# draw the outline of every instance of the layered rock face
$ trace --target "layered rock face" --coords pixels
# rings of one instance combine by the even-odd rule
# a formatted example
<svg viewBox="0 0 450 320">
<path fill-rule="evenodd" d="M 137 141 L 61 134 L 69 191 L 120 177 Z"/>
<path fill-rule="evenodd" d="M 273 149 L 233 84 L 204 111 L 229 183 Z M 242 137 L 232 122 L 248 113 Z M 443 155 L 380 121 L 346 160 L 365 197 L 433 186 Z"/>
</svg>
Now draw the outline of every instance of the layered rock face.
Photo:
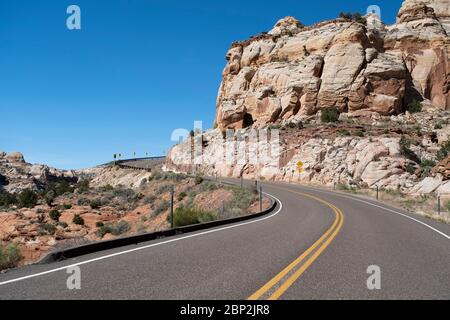
<svg viewBox="0 0 450 320">
<path fill-rule="evenodd" d="M 166 166 L 168 170 L 187 172 L 202 172 L 208 175 L 214 175 L 329 185 L 336 183 L 362 187 L 396 189 L 415 194 L 437 192 L 450 193 L 449 160 L 433 168 L 449 145 L 450 129 L 450 104 L 450 0 L 406 0 L 399 11 L 397 23 L 386 27 L 375 14 L 366 16 L 367 24 L 341 19 L 323 22 L 307 28 L 292 16 L 280 20 L 271 31 L 243 42 L 234 42 L 226 57 L 228 62 L 223 72 L 223 79 L 217 100 L 215 130 L 204 133 L 202 137 L 189 139 L 172 148 L 168 154 Z M 280 129 L 279 155 L 254 163 L 249 159 L 261 154 L 249 143 L 256 130 L 261 128 Z M 320 116 L 323 109 L 336 107 L 341 113 L 338 123 L 324 124 Z M 230 154 L 234 155 L 245 149 L 248 155 L 230 163 L 227 156 L 218 151 L 231 148 Z M 405 110 L 414 99 L 421 102 L 423 112 L 412 114 Z M 200 143 L 203 148 L 200 153 L 194 147 Z M 302 172 L 296 167 L 299 162 L 303 163 Z M 259 142 L 263 150 L 275 145 L 265 146 Z M 232 132 L 231 141 L 227 135 Z"/>
<path fill-rule="evenodd" d="M 234 43 L 226 56 L 228 62 L 223 72 L 223 80 L 218 94 L 215 127 L 222 129 L 229 128 L 262 127 L 271 123 L 307 115 L 313 115 L 325 108 L 336 107 L 342 112 L 357 113 L 361 110 L 387 115 L 402 113 L 411 100 L 429 100 L 429 104 L 445 110 L 450 107 L 450 43 L 448 34 L 450 26 L 449 1 L 443 0 L 428 1 L 406 0 L 399 13 L 397 25 L 385 27 L 373 14 L 367 17 L 367 25 L 343 19 L 322 22 L 311 27 L 303 27 L 299 21 L 292 17 L 281 19 L 269 33 L 254 37 L 247 41 Z"/>
<path fill-rule="evenodd" d="M 25 189 L 30 189 L 38 191 L 43 189 L 43 187 L 49 183 L 60 180 L 77 181 L 79 176 L 73 171 L 60 170 L 43 165 L 37 164 L 30 164 L 26 162 L 23 155 L 19 152 L 15 152 L 8 154 L 0 151 L 0 188 L 13 193 L 19 192 Z"/>
</svg>

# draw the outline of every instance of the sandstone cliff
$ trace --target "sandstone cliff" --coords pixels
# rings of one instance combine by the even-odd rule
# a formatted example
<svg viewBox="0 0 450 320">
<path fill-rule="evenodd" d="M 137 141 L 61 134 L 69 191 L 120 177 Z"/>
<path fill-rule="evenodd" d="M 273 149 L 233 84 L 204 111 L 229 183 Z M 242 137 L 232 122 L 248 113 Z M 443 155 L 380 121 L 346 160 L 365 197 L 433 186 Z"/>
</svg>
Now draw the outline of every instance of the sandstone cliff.
<svg viewBox="0 0 450 320">
<path fill-rule="evenodd" d="M 383 25 L 376 15 L 366 15 L 367 24 L 340 18 L 306 27 L 293 17 L 281 19 L 270 32 L 233 44 L 226 56 L 227 62 L 217 100 L 215 129 L 204 133 L 201 138 L 202 156 L 198 158 L 195 149 L 197 138 L 188 139 L 170 150 L 166 166 L 168 170 L 187 172 L 199 171 L 211 175 L 265 179 L 326 185 L 341 184 L 362 187 L 396 189 L 412 193 L 450 192 L 448 161 L 439 162 L 449 154 L 450 113 L 446 110 L 450 108 L 450 2 L 446 0 L 406 0 L 401 7 L 396 24 L 389 26 Z M 280 128 L 280 157 L 276 163 L 263 160 L 253 164 L 246 156 L 229 163 L 224 155 L 217 151 L 232 146 L 234 154 L 243 149 L 252 152 L 246 144 L 255 128 Z M 341 112 L 338 123 L 329 124 L 321 122 L 321 112 L 333 106 Z M 415 100 L 421 102 L 422 112 L 412 114 L 405 109 Z M 224 141 L 225 129 L 236 129 L 230 141 Z M 300 160 L 304 164 L 302 173 L 298 171 L 297 164 Z"/>
<path fill-rule="evenodd" d="M 367 25 L 342 19 L 323 22 L 307 28 L 292 16 L 280 20 L 270 32 L 252 38 L 246 41 L 234 43 L 226 56 L 228 62 L 223 72 L 223 78 L 217 101 L 216 127 L 222 129 L 226 128 L 261 127 L 271 123 L 292 118 L 296 116 L 312 115 L 325 108 L 336 106 L 343 112 L 357 113 L 361 110 L 373 111 L 383 115 L 399 114 L 404 111 L 407 104 L 415 98 L 442 109 L 450 108 L 450 37 L 450 15 L 449 2 L 445 0 L 406 0 L 399 12 L 397 24 L 385 26 L 373 15 L 367 16 Z"/>
</svg>

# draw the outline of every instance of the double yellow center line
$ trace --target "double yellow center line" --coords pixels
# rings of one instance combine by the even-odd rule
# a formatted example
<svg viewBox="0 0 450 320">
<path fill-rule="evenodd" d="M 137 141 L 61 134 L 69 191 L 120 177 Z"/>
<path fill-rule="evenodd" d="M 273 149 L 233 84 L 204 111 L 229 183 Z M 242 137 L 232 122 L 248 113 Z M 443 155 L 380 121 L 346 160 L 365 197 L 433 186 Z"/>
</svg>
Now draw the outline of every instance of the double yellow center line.
<svg viewBox="0 0 450 320">
<path fill-rule="evenodd" d="M 304 193 L 292 191 L 288 189 L 276 187 L 277 188 L 309 198 L 319 202 L 331 208 L 335 214 L 335 219 L 331 227 L 310 247 L 296 259 L 261 288 L 249 297 L 248 300 L 255 300 L 262 299 L 275 300 L 279 299 L 310 266 L 330 244 L 338 234 L 342 228 L 344 221 L 344 216 L 342 211 L 331 203 L 317 197 Z"/>
</svg>

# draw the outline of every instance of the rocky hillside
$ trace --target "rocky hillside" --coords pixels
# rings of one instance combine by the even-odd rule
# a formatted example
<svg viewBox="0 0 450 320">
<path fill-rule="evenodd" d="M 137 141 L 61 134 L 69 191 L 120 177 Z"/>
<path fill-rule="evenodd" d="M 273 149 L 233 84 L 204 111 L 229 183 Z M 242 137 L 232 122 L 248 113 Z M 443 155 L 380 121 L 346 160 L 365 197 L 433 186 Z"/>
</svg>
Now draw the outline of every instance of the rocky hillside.
<svg viewBox="0 0 450 320">
<path fill-rule="evenodd" d="M 36 191 L 41 191 L 49 184 L 53 182 L 65 181 L 73 183 L 78 181 L 78 175 L 75 171 L 59 170 L 46 165 L 36 164 L 31 164 L 26 162 L 23 155 L 19 152 L 15 152 L 8 154 L 4 152 L 0 151 L 0 189 L 3 189 L 11 193 L 16 193 L 26 189 L 30 189 Z"/>
<path fill-rule="evenodd" d="M 223 185 L 219 183 L 207 181 L 202 178 L 162 172 L 156 168 L 151 172 L 121 168 L 113 165 L 89 169 L 76 173 L 81 180 L 73 184 L 68 182 L 62 172 L 46 169 L 56 176 L 50 181 L 30 174 L 32 165 L 26 164 L 21 155 L 16 153 L 8 156 L 6 161 L 0 165 L 1 172 L 7 172 L 11 183 L 5 187 L 15 186 L 12 190 L 19 190 L 13 194 L 0 187 L 0 270 L 35 262 L 52 250 L 129 235 L 158 231 L 170 228 L 169 214 L 170 210 L 170 193 L 173 186 L 175 194 L 174 209 L 174 223 L 177 227 L 239 216 L 260 211 L 257 193 L 252 190 Z M 11 176 L 11 171 L 21 170 L 20 176 Z M 264 208 L 270 205 L 269 199 L 264 199 Z M 48 168 L 43 165 L 38 168 Z"/>
<path fill-rule="evenodd" d="M 234 43 L 229 51 L 217 102 L 215 129 L 202 134 L 203 155 L 202 162 L 193 164 L 194 137 L 172 148 L 169 153 L 166 168 L 180 171 L 201 171 L 211 175 L 230 176 L 328 185 L 339 184 L 364 188 L 378 187 L 416 194 L 439 192 L 450 193 L 448 157 L 450 150 L 449 134 L 450 113 L 446 111 L 450 106 L 450 2 L 445 0 L 406 0 L 401 7 L 396 24 L 389 26 L 383 25 L 376 15 L 367 15 L 364 20 L 344 17 L 307 27 L 291 16 L 280 20 L 271 31 L 241 42 Z M 253 163 L 246 158 L 239 158 L 231 165 L 218 150 L 231 146 L 224 139 L 226 129 L 236 129 L 231 145 L 236 150 L 246 150 L 246 143 L 254 128 L 280 129 L 281 155 L 279 161 L 260 161 Z M 304 164 L 302 173 L 298 171 L 297 164 L 300 160 Z"/>
<path fill-rule="evenodd" d="M 423 101 L 423 106 L 444 109 L 450 107 L 450 3 L 446 0 L 406 0 L 399 12 L 397 23 L 391 26 L 384 26 L 374 14 L 366 17 L 367 23 L 341 18 L 307 27 L 291 16 L 279 21 L 272 30 L 245 41 L 234 43 L 226 56 L 228 62 L 223 72 L 223 78 L 217 101 L 216 128 L 245 128 L 253 125 L 260 127 L 275 122 L 294 118 L 298 116 L 313 115 L 325 108 L 336 107 L 341 111 L 356 115 L 369 112 L 376 112 L 382 115 L 402 114 L 413 99 Z"/>
</svg>

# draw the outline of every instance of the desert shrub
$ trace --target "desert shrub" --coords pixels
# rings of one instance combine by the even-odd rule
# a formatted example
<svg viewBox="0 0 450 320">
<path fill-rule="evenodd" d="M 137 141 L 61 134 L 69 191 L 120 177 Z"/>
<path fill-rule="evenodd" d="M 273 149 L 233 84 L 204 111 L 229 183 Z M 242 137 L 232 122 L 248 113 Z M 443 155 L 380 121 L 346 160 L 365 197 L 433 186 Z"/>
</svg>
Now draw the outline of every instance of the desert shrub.
<svg viewBox="0 0 450 320">
<path fill-rule="evenodd" d="M 360 14 L 362 13 L 357 12 L 353 14 L 353 21 L 363 24 L 363 25 L 367 25 L 367 21 L 366 18 L 365 18 Z"/>
<path fill-rule="evenodd" d="M 144 189 L 146 187 L 147 183 L 147 179 L 145 178 L 143 178 L 140 183 L 139 187 L 140 189 Z"/>
<path fill-rule="evenodd" d="M 293 121 L 291 121 L 285 124 L 286 129 L 287 128 L 292 129 L 303 129 L 303 123 L 301 121 L 297 122 Z"/>
<path fill-rule="evenodd" d="M 446 202 L 445 206 L 447 211 L 450 212 L 450 201 Z"/>
<path fill-rule="evenodd" d="M 54 224 L 48 223 L 47 223 L 43 225 L 42 228 L 46 233 L 50 235 L 54 235 L 57 229 L 57 228 Z"/>
<path fill-rule="evenodd" d="M 426 160 L 422 160 L 420 165 L 422 169 L 422 173 L 421 177 L 424 178 L 428 177 L 430 175 L 431 171 L 436 164 L 436 162 L 431 160 L 425 159 Z"/>
<path fill-rule="evenodd" d="M 271 130 L 277 130 L 281 128 L 281 124 L 272 124 L 270 125 L 269 125 L 268 129 Z"/>
<path fill-rule="evenodd" d="M 84 219 L 78 214 L 75 214 L 72 221 L 74 224 L 83 226 L 85 223 Z"/>
<path fill-rule="evenodd" d="M 348 192 L 352 193 L 356 193 L 358 190 L 358 188 L 354 186 L 346 185 L 347 184 L 338 183 L 340 184 L 336 184 L 336 189 L 339 190 Z"/>
<path fill-rule="evenodd" d="M 330 107 L 332 108 L 327 108 L 322 110 L 321 117 L 321 122 L 324 123 L 333 123 L 338 121 L 340 113 L 338 109 L 334 107 Z"/>
<path fill-rule="evenodd" d="M 91 201 L 90 204 L 91 209 L 95 210 L 101 208 L 103 204 L 101 200 L 99 199 L 95 199 Z"/>
<path fill-rule="evenodd" d="M 0 190 L 0 206 L 8 207 L 16 203 L 17 201 L 16 197 L 15 195 L 5 191 Z"/>
<path fill-rule="evenodd" d="M 63 195 L 67 193 L 72 193 L 74 192 L 74 188 L 70 185 L 68 181 L 64 180 L 56 184 L 55 191 L 57 196 L 59 196 Z"/>
<path fill-rule="evenodd" d="M 101 186 L 99 189 L 104 192 L 113 191 L 114 189 L 114 187 L 109 184 L 108 184 L 104 186 Z"/>
<path fill-rule="evenodd" d="M 243 188 L 243 189 L 235 187 L 232 188 L 233 198 L 231 202 L 226 205 L 227 209 L 230 211 L 232 216 L 240 216 L 246 214 L 250 206 L 258 197 L 258 192 L 256 187 L 252 185 L 252 188 Z"/>
<path fill-rule="evenodd" d="M 135 191 L 131 189 L 118 188 L 113 191 L 113 195 L 116 197 L 121 199 L 125 201 L 135 201 L 136 199 L 136 193 Z"/>
<path fill-rule="evenodd" d="M 362 130 L 358 130 L 354 132 L 353 131 L 353 135 L 359 137 L 364 137 L 365 135 L 363 131 Z"/>
<path fill-rule="evenodd" d="M 412 175 L 415 174 L 417 168 L 416 167 L 416 166 L 411 163 L 408 163 L 406 167 L 406 172 L 407 172 Z"/>
<path fill-rule="evenodd" d="M 100 221 L 97 221 L 96 223 L 96 227 L 99 228 L 100 228 L 104 226 L 104 223 Z"/>
<path fill-rule="evenodd" d="M 171 192 L 172 188 L 172 185 L 168 184 L 164 184 L 166 185 L 162 185 L 157 188 L 155 192 L 157 195 L 161 195 L 166 193 Z"/>
<path fill-rule="evenodd" d="M 390 189 L 384 189 L 383 187 L 382 191 L 391 196 L 395 197 L 404 198 L 405 196 L 405 194 L 399 189 L 394 189 L 388 188 Z"/>
<path fill-rule="evenodd" d="M 101 238 L 105 236 L 107 234 L 111 234 L 115 236 L 118 236 L 123 234 L 127 232 L 131 229 L 130 224 L 126 221 L 123 221 L 123 220 L 116 223 L 109 223 L 102 226 L 97 230 L 96 235 Z"/>
<path fill-rule="evenodd" d="M 180 207 L 175 210 L 174 215 L 174 226 L 179 227 L 191 225 L 208 222 L 212 221 L 217 220 L 217 214 L 198 208 L 190 208 Z M 170 217 L 167 218 L 170 219 Z"/>
<path fill-rule="evenodd" d="M 157 198 L 155 196 L 151 195 L 150 196 L 146 196 L 144 199 L 144 203 L 148 205 L 152 205 L 156 200 Z"/>
<path fill-rule="evenodd" d="M 76 185 L 76 189 L 77 189 L 79 193 L 85 193 L 89 191 L 90 189 L 90 181 L 86 179 L 79 181 Z"/>
<path fill-rule="evenodd" d="M 348 130 L 344 129 L 340 129 L 339 131 L 339 135 L 342 136 L 351 136 L 351 134 Z"/>
<path fill-rule="evenodd" d="M 32 208 L 36 206 L 37 204 L 38 198 L 37 193 L 30 189 L 25 189 L 27 190 L 23 190 L 18 196 L 17 199 L 17 203 L 19 207 L 24 208 L 24 207 L 28 208 Z"/>
<path fill-rule="evenodd" d="M 17 265 L 22 259 L 23 258 L 21 254 L 20 249 L 17 244 L 12 244 L 12 243 L 5 246 L 6 245 L 0 245 L 0 270 L 2 270 L 16 267 Z"/>
<path fill-rule="evenodd" d="M 417 113 L 422 111 L 422 106 L 420 102 L 414 99 L 408 104 L 406 109 L 411 113 Z"/>
<path fill-rule="evenodd" d="M 440 150 L 438 151 L 437 156 L 437 160 L 440 161 L 441 161 L 447 158 L 450 153 L 450 140 L 449 140 L 442 145 Z"/>
<path fill-rule="evenodd" d="M 153 181 L 154 180 L 159 180 L 163 179 L 163 173 L 159 171 L 154 171 L 156 172 L 153 172 L 151 177 Z"/>
<path fill-rule="evenodd" d="M 439 123 L 440 124 L 436 124 L 434 127 L 435 130 L 439 130 L 443 129 L 443 125 Z"/>
<path fill-rule="evenodd" d="M 70 204 L 64 203 L 63 206 L 64 209 L 68 210 L 72 208 L 72 205 Z"/>
<path fill-rule="evenodd" d="M 49 217 L 53 220 L 57 222 L 58 222 L 61 216 L 61 214 L 58 210 L 54 209 L 49 212 Z"/>
<path fill-rule="evenodd" d="M 188 195 L 184 192 L 182 192 L 178 194 L 177 199 L 179 201 L 185 200 L 183 199 Z"/>
<path fill-rule="evenodd" d="M 353 14 L 351 13 L 340 12 L 339 17 L 347 20 L 352 20 L 353 18 Z"/>
<path fill-rule="evenodd" d="M 436 164 L 436 162 L 432 160 L 426 159 L 425 159 L 421 161 L 421 166 L 422 168 L 429 167 L 434 167 Z"/>
<path fill-rule="evenodd" d="M 145 225 L 141 224 L 139 224 L 137 228 L 137 234 L 143 234 L 147 232 L 147 227 Z"/>
<path fill-rule="evenodd" d="M 357 22 L 362 24 L 367 25 L 367 22 L 366 18 L 363 17 L 361 13 L 357 12 L 353 13 L 350 12 L 348 13 L 341 12 L 339 15 L 339 17 L 344 19 Z"/>
<path fill-rule="evenodd" d="M 78 198 L 77 204 L 80 206 L 89 206 L 90 204 L 90 200 L 86 198 L 80 198 L 79 200 Z"/>
<path fill-rule="evenodd" d="M 168 201 L 164 200 L 163 200 L 155 210 L 154 212 L 154 216 L 157 216 L 166 211 L 170 208 L 170 203 Z"/>
<path fill-rule="evenodd" d="M 211 181 L 204 181 L 200 186 L 200 191 L 203 192 L 208 192 L 217 190 L 219 187 L 220 186 L 216 183 Z"/>
<path fill-rule="evenodd" d="M 406 158 L 416 163 L 421 163 L 421 161 L 415 153 L 410 149 L 412 142 L 409 140 L 404 136 L 402 136 L 399 143 L 400 147 L 400 154 Z"/>
<path fill-rule="evenodd" d="M 171 172 L 167 172 L 165 173 L 161 173 L 161 179 L 165 180 L 169 180 L 179 182 L 187 178 L 187 176 L 183 174 L 179 174 Z"/>
<path fill-rule="evenodd" d="M 203 183 L 204 180 L 202 176 L 198 175 L 196 175 L 194 181 L 196 185 L 201 185 L 199 184 Z"/>
<path fill-rule="evenodd" d="M 46 203 L 48 206 L 52 206 L 54 201 L 56 197 L 56 195 L 55 191 L 51 190 L 45 194 L 44 199 Z"/>
<path fill-rule="evenodd" d="M 72 187 L 68 181 L 64 180 L 57 182 L 53 182 L 47 185 L 44 191 L 45 195 L 51 192 L 53 192 L 54 196 L 55 197 L 63 195 L 67 193 L 73 193 L 74 191 L 74 187 Z"/>
</svg>

